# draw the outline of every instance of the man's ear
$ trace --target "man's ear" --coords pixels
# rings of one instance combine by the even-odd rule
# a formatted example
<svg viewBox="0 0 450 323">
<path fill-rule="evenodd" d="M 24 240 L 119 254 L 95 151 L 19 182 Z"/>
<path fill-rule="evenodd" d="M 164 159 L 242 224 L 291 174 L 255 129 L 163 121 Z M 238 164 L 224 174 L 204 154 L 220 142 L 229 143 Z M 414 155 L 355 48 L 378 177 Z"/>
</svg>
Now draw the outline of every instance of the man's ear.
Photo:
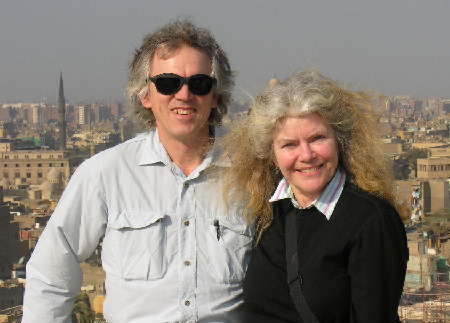
<svg viewBox="0 0 450 323">
<path fill-rule="evenodd" d="M 146 108 L 152 108 L 151 104 L 151 100 L 149 98 L 148 100 L 148 95 L 146 96 L 145 97 L 140 99 L 142 106 Z"/>
<path fill-rule="evenodd" d="M 217 108 L 219 97 L 218 93 L 214 92 L 213 93 L 212 104 L 211 108 Z"/>
</svg>

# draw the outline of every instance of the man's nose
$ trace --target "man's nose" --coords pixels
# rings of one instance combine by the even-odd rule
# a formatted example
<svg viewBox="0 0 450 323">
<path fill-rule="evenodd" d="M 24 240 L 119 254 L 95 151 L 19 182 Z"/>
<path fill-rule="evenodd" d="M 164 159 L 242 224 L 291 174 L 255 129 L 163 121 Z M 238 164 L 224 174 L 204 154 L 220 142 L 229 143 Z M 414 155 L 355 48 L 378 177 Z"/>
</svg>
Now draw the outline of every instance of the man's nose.
<svg viewBox="0 0 450 323">
<path fill-rule="evenodd" d="M 175 94 L 175 98 L 182 101 L 187 101 L 191 99 L 192 99 L 193 95 L 191 91 L 189 89 L 187 84 L 183 84 L 180 90 Z"/>
</svg>

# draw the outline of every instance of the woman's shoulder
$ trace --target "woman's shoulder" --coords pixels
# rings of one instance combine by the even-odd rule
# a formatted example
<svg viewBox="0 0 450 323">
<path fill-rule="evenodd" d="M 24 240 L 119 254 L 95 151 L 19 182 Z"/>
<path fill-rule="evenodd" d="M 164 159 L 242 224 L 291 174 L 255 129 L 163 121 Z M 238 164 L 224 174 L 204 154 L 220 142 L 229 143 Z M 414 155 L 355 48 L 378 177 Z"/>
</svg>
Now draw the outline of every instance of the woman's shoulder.
<svg viewBox="0 0 450 323">
<path fill-rule="evenodd" d="M 388 201 L 382 197 L 371 194 L 368 192 L 357 187 L 346 184 L 333 213 L 334 218 L 346 219 L 350 221 L 356 221 L 359 225 L 363 225 L 369 221 L 387 221 L 401 222 L 400 216 L 394 206 Z"/>
<path fill-rule="evenodd" d="M 388 201 L 382 197 L 372 194 L 366 191 L 354 186 L 347 184 L 344 188 L 338 203 L 341 202 L 346 205 L 350 204 L 353 205 L 353 208 L 365 208 L 375 210 L 395 210 L 394 206 Z"/>
</svg>

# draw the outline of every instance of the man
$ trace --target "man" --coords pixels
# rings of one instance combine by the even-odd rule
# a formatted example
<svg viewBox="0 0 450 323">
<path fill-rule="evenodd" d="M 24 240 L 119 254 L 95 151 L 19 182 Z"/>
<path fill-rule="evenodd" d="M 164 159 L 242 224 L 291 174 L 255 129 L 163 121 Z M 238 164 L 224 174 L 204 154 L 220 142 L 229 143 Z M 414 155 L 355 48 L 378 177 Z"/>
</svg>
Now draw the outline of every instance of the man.
<svg viewBox="0 0 450 323">
<path fill-rule="evenodd" d="M 231 202 L 225 208 L 220 191 L 220 168 L 226 167 L 214 145 L 214 129 L 220 122 L 230 100 L 230 92 L 233 81 L 227 57 L 208 30 L 195 27 L 188 19 L 170 23 L 144 39 L 130 66 L 129 81 L 126 87 L 128 98 L 138 117 L 149 127 L 150 131 L 93 157 L 79 167 L 72 178 L 40 239 L 27 267 L 27 276 L 23 322 L 69 322 L 74 299 L 80 291 L 83 276 L 78 265 L 93 252 L 103 234 L 102 261 L 106 276 L 106 298 L 104 304 L 104 316 L 108 322 L 240 322 L 242 307 L 242 282 L 250 254 L 252 237 L 251 231 L 242 218 L 242 207 Z"/>
</svg>

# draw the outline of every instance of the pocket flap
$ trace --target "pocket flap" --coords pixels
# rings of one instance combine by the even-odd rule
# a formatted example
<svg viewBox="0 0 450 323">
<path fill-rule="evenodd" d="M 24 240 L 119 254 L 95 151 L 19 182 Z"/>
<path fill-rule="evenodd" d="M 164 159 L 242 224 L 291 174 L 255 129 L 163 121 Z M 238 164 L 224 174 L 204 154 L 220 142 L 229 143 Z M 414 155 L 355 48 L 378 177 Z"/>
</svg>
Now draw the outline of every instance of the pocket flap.
<svg viewBox="0 0 450 323">
<path fill-rule="evenodd" d="M 217 222 L 214 221 L 219 220 L 218 225 L 222 226 L 234 232 L 242 235 L 251 236 L 253 235 L 253 230 L 252 226 L 245 223 L 245 220 L 241 219 L 232 218 L 220 217 L 221 218 L 211 220 L 209 221 L 211 225 L 215 226 Z"/>
<path fill-rule="evenodd" d="M 161 222 L 166 215 L 161 212 L 154 212 L 132 211 L 123 211 L 115 214 L 110 214 L 110 219 L 109 223 L 110 227 L 115 229 L 128 228 L 135 228 L 133 229 L 143 228 L 153 224 L 157 222 Z"/>
</svg>

